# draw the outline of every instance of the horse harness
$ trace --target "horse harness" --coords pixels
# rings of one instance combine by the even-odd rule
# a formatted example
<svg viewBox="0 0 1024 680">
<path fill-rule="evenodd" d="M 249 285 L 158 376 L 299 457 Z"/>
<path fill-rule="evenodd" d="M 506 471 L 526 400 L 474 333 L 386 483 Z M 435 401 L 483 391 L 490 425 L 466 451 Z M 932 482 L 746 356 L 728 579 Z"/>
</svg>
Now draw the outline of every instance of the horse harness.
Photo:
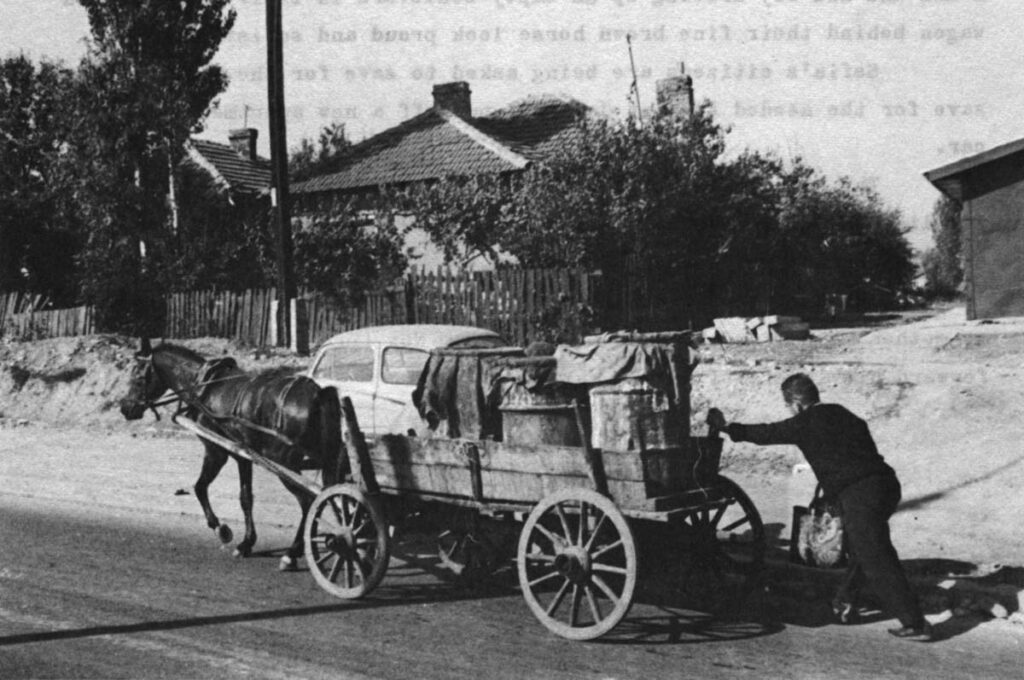
<svg viewBox="0 0 1024 680">
<path fill-rule="evenodd" d="M 179 405 L 174 415 L 185 415 L 194 419 L 201 413 L 218 425 L 225 421 L 272 437 L 292 448 L 300 448 L 291 438 L 281 433 L 285 425 L 284 411 L 283 407 L 291 391 L 303 377 L 298 375 L 292 377 L 284 382 L 275 398 L 275 402 L 282 406 L 276 410 L 276 417 L 272 427 L 265 427 L 240 416 L 242 401 L 247 395 L 246 390 L 240 390 L 228 414 L 221 415 L 214 413 L 202 403 L 211 386 L 240 377 L 236 375 L 217 375 L 223 369 L 229 370 L 238 368 L 236 361 L 229 357 L 210 360 L 206 360 L 197 372 L 196 381 L 190 390 L 180 392 L 173 390 L 173 396 L 151 403 L 150 407 L 159 419 L 156 407 L 178 402 Z"/>
</svg>

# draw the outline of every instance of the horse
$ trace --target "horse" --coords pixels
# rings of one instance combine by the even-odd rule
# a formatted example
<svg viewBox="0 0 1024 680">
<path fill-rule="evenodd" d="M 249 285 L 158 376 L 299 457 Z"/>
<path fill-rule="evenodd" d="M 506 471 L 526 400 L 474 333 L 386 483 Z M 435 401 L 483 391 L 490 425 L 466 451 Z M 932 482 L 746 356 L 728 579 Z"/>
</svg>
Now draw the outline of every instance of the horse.
<svg viewBox="0 0 1024 680">
<path fill-rule="evenodd" d="M 120 403 L 121 414 L 128 420 L 138 420 L 150 409 L 158 417 L 157 406 L 176 401 L 180 402 L 179 411 L 205 427 L 253 450 L 270 460 L 298 473 L 307 457 L 321 472 L 324 487 L 344 480 L 349 468 L 341 433 L 341 409 L 337 390 L 332 387 L 322 388 L 309 378 L 274 370 L 253 374 L 242 371 L 233 358 L 225 357 L 209 361 L 190 349 L 167 342 L 152 348 L 147 339 L 142 339 L 128 394 Z M 193 489 L 209 526 L 226 546 L 233 538 L 230 528 L 219 520 L 209 503 L 208 488 L 231 455 L 226 449 L 201 437 L 205 448 L 202 469 Z M 240 480 L 240 502 L 245 522 L 245 535 L 234 551 L 236 557 L 250 557 L 257 536 L 253 520 L 252 461 L 235 456 Z M 296 498 L 302 511 L 299 529 L 279 565 L 280 570 L 294 570 L 303 551 L 302 529 L 313 499 L 308 491 L 282 476 L 282 483 Z M 174 394 L 166 400 L 159 401 L 168 391 Z"/>
</svg>

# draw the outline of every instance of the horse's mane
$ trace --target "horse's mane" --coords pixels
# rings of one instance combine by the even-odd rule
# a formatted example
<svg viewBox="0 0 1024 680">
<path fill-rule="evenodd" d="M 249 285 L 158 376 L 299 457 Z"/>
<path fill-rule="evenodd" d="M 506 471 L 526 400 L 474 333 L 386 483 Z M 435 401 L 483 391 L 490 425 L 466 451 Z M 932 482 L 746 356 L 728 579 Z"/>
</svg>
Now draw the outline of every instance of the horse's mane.
<svg viewBox="0 0 1024 680">
<path fill-rule="evenodd" d="M 180 358 L 201 363 L 206 361 L 206 358 L 201 355 L 197 352 L 183 346 L 164 342 L 152 349 L 153 353 L 160 352 L 167 352 Z"/>
<path fill-rule="evenodd" d="M 195 351 L 183 346 L 170 343 L 163 343 L 153 349 L 153 353 L 159 352 L 165 352 L 185 361 L 193 362 L 201 365 L 205 364 L 210 365 L 226 365 L 232 368 L 238 368 L 237 363 L 235 359 L 226 356 L 215 359 L 208 359 L 202 355 Z"/>
<path fill-rule="evenodd" d="M 161 351 L 169 353 L 180 359 L 200 364 L 215 365 L 226 365 L 234 369 L 241 370 L 235 359 L 225 356 L 214 359 L 208 359 L 195 351 L 180 345 L 165 342 L 154 348 L 153 352 Z M 293 366 L 277 366 L 256 372 L 256 375 L 268 377 L 286 377 L 300 372 L 301 368 Z"/>
</svg>

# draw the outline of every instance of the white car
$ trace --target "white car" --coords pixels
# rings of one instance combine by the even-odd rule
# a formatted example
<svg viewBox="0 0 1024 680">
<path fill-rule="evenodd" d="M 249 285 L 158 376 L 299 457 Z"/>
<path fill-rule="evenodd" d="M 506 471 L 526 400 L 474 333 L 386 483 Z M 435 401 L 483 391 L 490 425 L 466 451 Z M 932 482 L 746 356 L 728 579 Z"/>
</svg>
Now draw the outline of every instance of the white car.
<svg viewBox="0 0 1024 680">
<path fill-rule="evenodd" d="M 341 333 L 324 342 L 314 356 L 307 375 L 323 386 L 337 387 L 340 396 L 348 396 L 352 401 L 360 427 L 367 437 L 391 433 L 407 434 L 409 430 L 420 431 L 425 427 L 412 403 L 412 394 L 431 350 L 435 348 L 490 348 L 507 346 L 497 333 L 476 327 L 421 324 L 369 327 Z"/>
</svg>

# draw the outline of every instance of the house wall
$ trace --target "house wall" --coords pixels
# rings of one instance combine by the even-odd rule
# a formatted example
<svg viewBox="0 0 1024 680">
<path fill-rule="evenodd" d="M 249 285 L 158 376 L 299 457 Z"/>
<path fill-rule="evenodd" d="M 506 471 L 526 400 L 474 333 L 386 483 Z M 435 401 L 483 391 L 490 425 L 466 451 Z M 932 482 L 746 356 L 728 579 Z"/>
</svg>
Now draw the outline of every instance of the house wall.
<svg viewBox="0 0 1024 680">
<path fill-rule="evenodd" d="M 975 169 L 966 179 L 964 195 L 963 227 L 965 242 L 965 278 L 967 285 L 967 315 L 969 319 L 1015 316 L 1024 316 L 1024 155 L 1016 155 Z"/>
</svg>

